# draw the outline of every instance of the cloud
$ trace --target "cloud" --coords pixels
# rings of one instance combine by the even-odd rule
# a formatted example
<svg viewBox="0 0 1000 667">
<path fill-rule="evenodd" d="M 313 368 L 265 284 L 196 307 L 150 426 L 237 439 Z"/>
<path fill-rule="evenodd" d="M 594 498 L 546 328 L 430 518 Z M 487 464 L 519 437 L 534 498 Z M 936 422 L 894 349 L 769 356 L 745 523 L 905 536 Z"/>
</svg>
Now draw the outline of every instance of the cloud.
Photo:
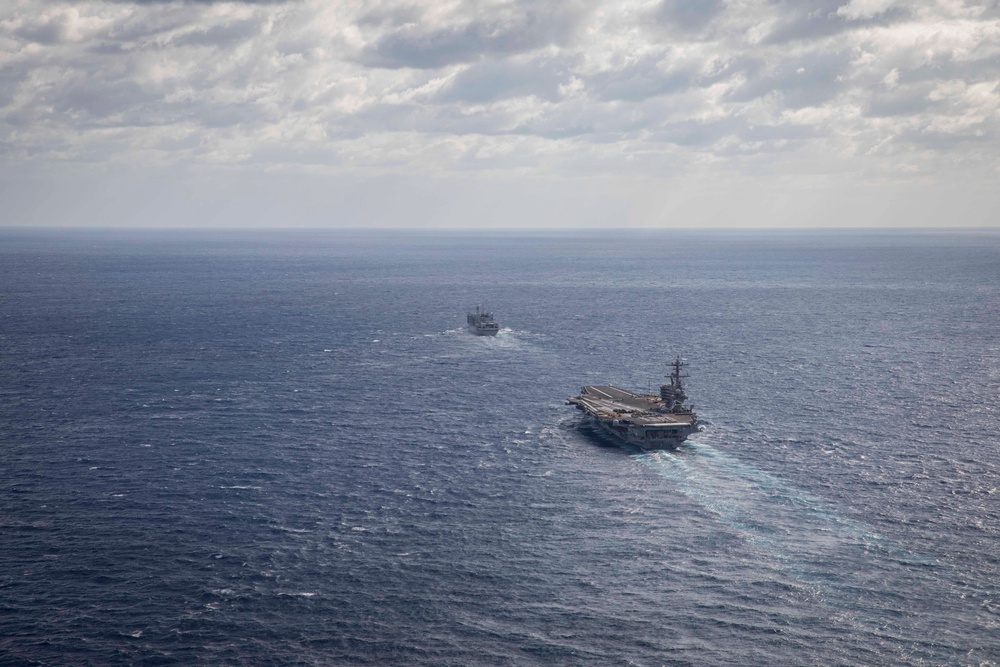
<svg viewBox="0 0 1000 667">
<path fill-rule="evenodd" d="M 851 60 L 850 54 L 843 52 L 810 52 L 800 54 L 772 63 L 759 62 L 743 84 L 731 91 L 728 98 L 738 102 L 746 102 L 771 94 L 780 95 L 784 105 L 792 109 L 822 104 L 838 96 L 843 88 L 842 77 L 847 71 Z"/>
<path fill-rule="evenodd" d="M 871 97 L 866 111 L 870 116 L 879 117 L 907 117 L 914 116 L 928 112 L 934 104 L 928 97 L 934 86 L 928 83 L 895 87 L 889 90 L 875 92 Z"/>
<path fill-rule="evenodd" d="M 40 16 L 25 22 L 13 30 L 14 36 L 25 41 L 47 45 L 58 44 L 67 38 L 69 30 L 69 22 L 65 14 L 59 13 Z"/>
<path fill-rule="evenodd" d="M 707 24 L 724 11 L 725 5 L 722 0 L 662 0 L 656 10 L 655 15 L 662 21 L 681 29 L 690 31 L 703 29 Z"/>
<path fill-rule="evenodd" d="M 160 102 L 160 97 L 157 93 L 145 90 L 136 82 L 127 80 L 99 83 L 78 80 L 55 87 L 42 99 L 50 105 L 53 115 L 69 115 L 77 118 L 81 125 L 97 123 L 101 124 L 111 116 L 114 124 L 135 124 L 135 120 L 126 120 L 120 117 L 139 108 Z"/>
<path fill-rule="evenodd" d="M 567 62 L 537 58 L 523 61 L 514 60 L 490 61 L 473 65 L 459 72 L 441 89 L 434 99 L 444 102 L 489 103 L 514 97 L 532 96 L 554 102 L 560 98 L 560 87 L 568 83 L 570 75 Z"/>
<path fill-rule="evenodd" d="M 836 14 L 849 20 L 854 21 L 861 19 L 870 19 L 885 13 L 891 10 L 901 9 L 906 6 L 898 0 L 850 0 L 850 2 L 837 8 Z"/>
<path fill-rule="evenodd" d="M 565 44 L 572 36 L 584 12 L 576 3 L 516 2 L 483 3 L 477 15 L 467 18 L 463 16 L 442 18 L 450 24 L 438 26 L 432 21 L 410 22 L 399 25 L 364 48 L 361 54 L 361 61 L 371 67 L 432 69 L 469 62 L 492 56 L 507 56 L 535 51 L 547 46 Z"/>
<path fill-rule="evenodd" d="M 905 19 L 911 14 L 906 5 L 889 0 L 852 0 L 846 3 L 842 0 L 777 0 L 774 5 L 775 11 L 765 42 L 779 44 L 799 40 L 815 40 L 872 25 L 888 25 Z"/>
<path fill-rule="evenodd" d="M 255 38 L 261 31 L 261 20 L 255 17 L 214 26 L 186 31 L 171 39 L 172 45 L 176 47 L 195 46 L 204 46 L 218 48 L 232 47 L 240 43 Z"/>
<path fill-rule="evenodd" d="M 303 0 L 106 0 L 107 2 L 112 3 L 132 5 L 174 5 L 190 3 L 191 4 L 203 4 L 207 5 L 224 3 L 254 5 L 263 5 L 294 4 Z"/>
<path fill-rule="evenodd" d="M 810 169 L 863 173 L 873 159 L 890 157 L 915 167 L 917 177 L 932 169 L 972 169 L 996 175 L 1000 158 L 1000 12 L 996 5 L 938 0 L 914 5 L 893 0 L 680 0 L 552 3 L 539 0 L 411 0 L 251 2 L 51 2 L 24 0 L 0 6 L 0 162 L 13 168 L 27 163 L 160 164 L 339 173 L 344 169 L 444 175 L 479 170 L 502 174 L 507 169 L 555 178 L 568 173 L 646 176 L 713 168 L 745 174 Z"/>
<path fill-rule="evenodd" d="M 603 100 L 640 101 L 648 98 L 682 91 L 695 83 L 699 73 L 691 66 L 666 69 L 672 65 L 659 55 L 645 57 L 618 69 L 600 72 L 586 78 L 588 85 L 596 97 Z"/>
</svg>

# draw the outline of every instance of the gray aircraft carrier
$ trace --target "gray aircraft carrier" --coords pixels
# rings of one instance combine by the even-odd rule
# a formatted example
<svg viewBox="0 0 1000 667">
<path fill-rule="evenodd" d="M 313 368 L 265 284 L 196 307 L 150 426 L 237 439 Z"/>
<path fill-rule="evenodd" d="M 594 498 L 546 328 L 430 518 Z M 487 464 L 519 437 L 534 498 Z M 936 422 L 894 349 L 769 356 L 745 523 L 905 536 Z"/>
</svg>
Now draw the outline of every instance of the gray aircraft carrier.
<svg viewBox="0 0 1000 667">
<path fill-rule="evenodd" d="M 606 432 L 626 443 L 644 449 L 668 449 L 677 447 L 690 435 L 701 430 L 693 407 L 684 404 L 687 398 L 683 388 L 681 371 L 683 364 L 679 357 L 672 364 L 673 369 L 669 379 L 669 384 L 661 385 L 659 394 L 642 394 L 612 386 L 584 386 L 579 396 L 567 399 L 567 404 L 572 404 L 590 416 Z"/>
</svg>

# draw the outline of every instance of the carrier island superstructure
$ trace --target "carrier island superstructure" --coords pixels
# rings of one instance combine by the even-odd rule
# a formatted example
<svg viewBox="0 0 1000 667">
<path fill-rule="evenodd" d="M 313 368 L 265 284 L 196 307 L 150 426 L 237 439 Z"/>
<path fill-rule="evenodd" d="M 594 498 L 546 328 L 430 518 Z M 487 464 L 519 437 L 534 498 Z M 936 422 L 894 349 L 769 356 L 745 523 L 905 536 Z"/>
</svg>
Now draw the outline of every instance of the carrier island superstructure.
<svg viewBox="0 0 1000 667">
<path fill-rule="evenodd" d="M 659 394 L 642 394 L 611 386 L 584 386 L 580 395 L 567 399 L 567 404 L 574 405 L 591 417 L 606 432 L 626 443 L 644 449 L 669 449 L 677 447 L 690 435 L 701 430 L 692 406 L 684 405 L 687 398 L 682 381 L 683 363 L 678 356 L 671 365 L 672 369 L 668 384 L 661 385 Z"/>
</svg>

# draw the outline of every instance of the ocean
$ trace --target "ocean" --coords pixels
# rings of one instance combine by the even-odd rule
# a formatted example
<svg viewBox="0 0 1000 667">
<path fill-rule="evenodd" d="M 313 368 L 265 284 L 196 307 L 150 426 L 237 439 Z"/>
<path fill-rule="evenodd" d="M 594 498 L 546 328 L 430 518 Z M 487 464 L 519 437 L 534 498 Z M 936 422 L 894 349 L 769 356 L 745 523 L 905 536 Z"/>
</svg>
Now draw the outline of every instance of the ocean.
<svg viewBox="0 0 1000 667">
<path fill-rule="evenodd" d="M 499 233 L 279 231 L 112 231 L 0 230 L 0 665 L 998 665 L 1000 649 L 1000 233 L 993 231 L 712 231 Z M 655 390 L 677 354 L 688 361 L 688 394 L 706 428 L 676 451 L 637 452 L 607 441 L 565 399 L 587 383 Z M 465 329 L 465 314 L 479 303 L 494 311 L 502 329 L 496 338 L 476 337 Z"/>
</svg>

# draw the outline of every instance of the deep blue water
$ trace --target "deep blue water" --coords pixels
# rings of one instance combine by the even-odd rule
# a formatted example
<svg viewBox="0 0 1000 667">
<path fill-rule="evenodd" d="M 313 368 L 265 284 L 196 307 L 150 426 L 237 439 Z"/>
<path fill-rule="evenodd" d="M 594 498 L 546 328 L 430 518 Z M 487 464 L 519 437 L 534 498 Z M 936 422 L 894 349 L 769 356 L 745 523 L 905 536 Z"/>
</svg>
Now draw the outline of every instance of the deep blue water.
<svg viewBox="0 0 1000 667">
<path fill-rule="evenodd" d="M 1000 653 L 1000 232 L 799 232 L 476 235 L 443 234 L 110 232 L 0 230 L 0 664 L 581 665 L 996 665 Z M 593 433 L 564 399 L 586 383 L 655 388 L 675 353 L 689 360 L 689 393 L 708 428 L 676 452 L 638 453 L 614 446 Z M 486 302 L 504 328 L 494 340 L 465 332 L 465 311 Z"/>
</svg>

